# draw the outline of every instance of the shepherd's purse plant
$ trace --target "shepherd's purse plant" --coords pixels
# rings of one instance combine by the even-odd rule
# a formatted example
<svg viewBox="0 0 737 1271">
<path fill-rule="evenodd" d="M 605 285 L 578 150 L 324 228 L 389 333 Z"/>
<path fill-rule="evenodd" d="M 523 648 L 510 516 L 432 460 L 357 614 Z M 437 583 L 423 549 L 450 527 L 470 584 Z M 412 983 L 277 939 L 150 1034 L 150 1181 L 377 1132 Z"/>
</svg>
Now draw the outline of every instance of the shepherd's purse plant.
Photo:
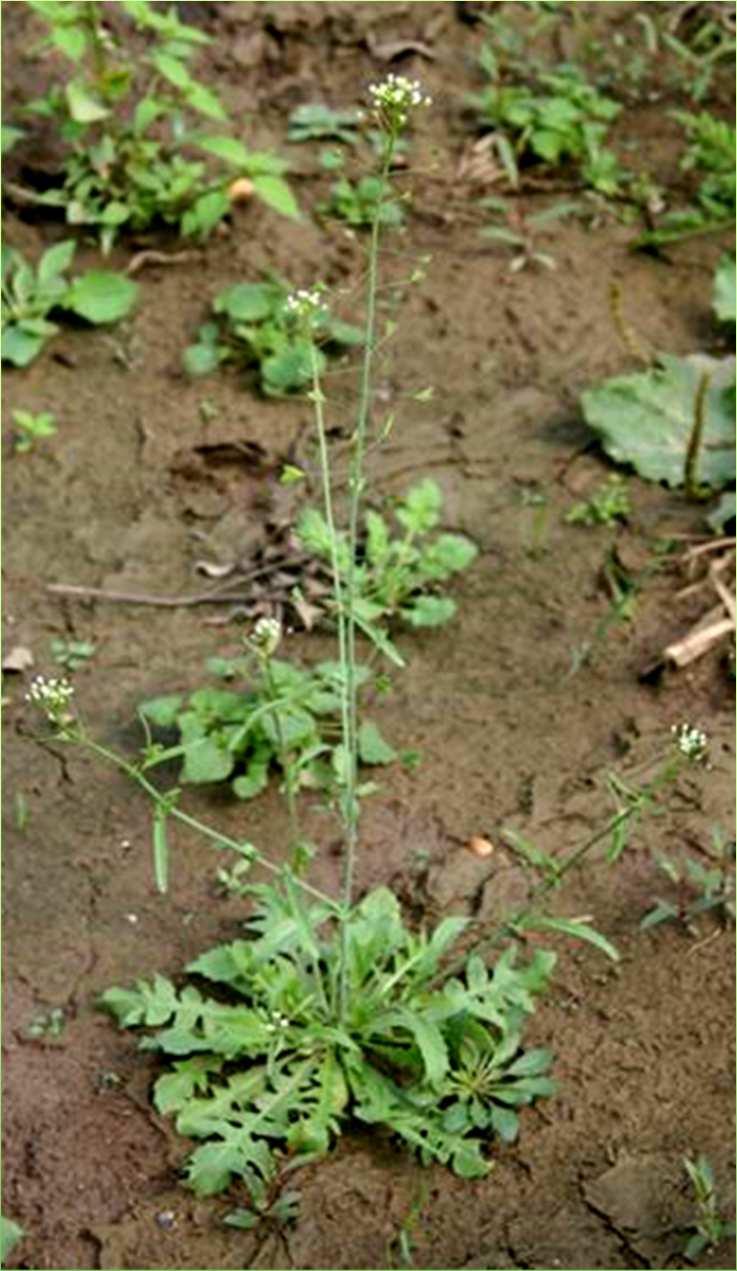
<svg viewBox="0 0 737 1271">
<path fill-rule="evenodd" d="M 518 1134 L 520 1109 L 553 1093 L 548 1049 L 524 1046 L 524 1026 L 551 977 L 556 955 L 540 948 L 522 959 L 517 938 L 532 930 L 554 930 L 589 941 L 616 959 L 616 950 L 583 919 L 554 919 L 539 908 L 546 895 L 604 837 L 611 834 L 621 852 L 627 827 L 638 819 L 681 764 L 696 758 L 681 747 L 649 784 L 628 794 L 628 800 L 601 832 L 544 871 L 527 904 L 491 932 L 461 916 L 447 916 L 431 929 L 412 930 L 403 917 L 395 894 L 382 886 L 357 900 L 355 873 L 359 845 L 361 728 L 359 640 L 385 655 L 388 641 L 381 614 L 372 623 L 360 619 L 361 576 L 360 531 L 366 488 L 364 457 L 371 441 L 370 400 L 377 335 L 376 309 L 381 218 L 378 209 L 371 226 L 359 406 L 351 440 L 346 527 L 338 529 L 318 353 L 312 334 L 324 300 L 320 289 L 303 289 L 286 302 L 294 326 L 311 345 L 313 407 L 323 481 L 323 518 L 332 577 L 339 671 L 330 682 L 339 704 L 340 738 L 333 748 L 334 798 L 342 828 L 342 878 L 338 896 L 323 893 L 305 877 L 311 853 L 293 819 L 286 863 L 276 864 L 248 842 L 234 840 L 198 821 L 178 806 L 178 790 L 161 793 L 150 781 L 144 765 L 130 763 L 90 738 L 75 714 L 71 687 L 64 681 L 34 680 L 29 697 L 42 708 L 62 739 L 79 742 L 127 772 L 154 800 L 154 859 L 159 890 L 166 889 L 168 858 L 166 828 L 170 818 L 189 826 L 273 878 L 239 886 L 253 901 L 243 937 L 217 946 L 196 958 L 186 969 L 197 981 L 181 986 L 162 976 L 103 992 L 100 1003 L 123 1027 L 143 1030 L 141 1047 L 167 1056 L 170 1066 L 157 1080 L 153 1099 L 159 1112 L 174 1115 L 179 1133 L 200 1141 L 184 1167 L 188 1183 L 199 1195 L 212 1195 L 236 1184 L 245 1189 L 248 1205 L 229 1215 L 233 1225 L 247 1226 L 268 1209 L 275 1182 L 288 1170 L 325 1153 L 350 1120 L 383 1127 L 419 1154 L 420 1161 L 446 1163 L 463 1178 L 481 1177 L 490 1171 L 489 1144 L 496 1138 L 509 1143 Z M 377 173 L 388 191 L 394 150 L 414 111 L 429 104 L 419 85 L 398 75 L 370 87 L 371 107 L 384 139 Z M 251 640 L 267 678 L 283 634 L 276 619 L 259 622 Z M 285 750 L 288 740 L 273 696 L 266 695 L 262 720 L 272 717 L 274 745 Z M 491 964 L 481 955 L 497 949 Z"/>
</svg>

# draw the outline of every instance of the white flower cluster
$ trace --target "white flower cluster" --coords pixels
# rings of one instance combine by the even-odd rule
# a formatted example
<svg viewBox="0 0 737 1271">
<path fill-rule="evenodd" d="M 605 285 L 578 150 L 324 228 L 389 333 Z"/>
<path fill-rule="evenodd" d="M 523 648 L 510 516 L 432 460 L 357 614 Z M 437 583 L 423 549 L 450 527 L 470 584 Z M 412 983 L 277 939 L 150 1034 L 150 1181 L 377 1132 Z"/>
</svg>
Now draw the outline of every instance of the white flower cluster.
<svg viewBox="0 0 737 1271">
<path fill-rule="evenodd" d="M 708 748 L 708 738 L 706 733 L 686 723 L 678 725 L 673 725 L 671 731 L 674 736 L 676 745 L 681 754 L 690 760 L 697 762 L 705 758 Z"/>
<path fill-rule="evenodd" d="M 382 82 L 369 84 L 368 92 L 372 99 L 374 111 L 380 123 L 393 132 L 398 132 L 406 125 L 411 109 L 421 106 L 428 106 L 432 104 L 432 99 L 423 93 L 420 83 L 409 79 L 403 76 L 390 73 Z"/>
<path fill-rule="evenodd" d="M 74 694 L 74 690 L 71 684 L 65 679 L 47 679 L 42 676 L 37 676 L 31 683 L 29 691 L 26 695 L 26 700 L 40 708 L 51 722 L 58 725 L 70 721 L 71 717 L 68 710 L 69 704 Z"/>
<path fill-rule="evenodd" d="M 310 319 L 316 315 L 324 306 L 320 288 L 316 287 L 312 289 L 300 289 L 290 294 L 285 301 L 285 309 L 290 316 L 298 320 Z"/>
<path fill-rule="evenodd" d="M 256 623 L 250 638 L 251 645 L 260 655 L 266 658 L 272 657 L 280 643 L 282 634 L 281 624 L 277 619 L 262 617 Z"/>
</svg>

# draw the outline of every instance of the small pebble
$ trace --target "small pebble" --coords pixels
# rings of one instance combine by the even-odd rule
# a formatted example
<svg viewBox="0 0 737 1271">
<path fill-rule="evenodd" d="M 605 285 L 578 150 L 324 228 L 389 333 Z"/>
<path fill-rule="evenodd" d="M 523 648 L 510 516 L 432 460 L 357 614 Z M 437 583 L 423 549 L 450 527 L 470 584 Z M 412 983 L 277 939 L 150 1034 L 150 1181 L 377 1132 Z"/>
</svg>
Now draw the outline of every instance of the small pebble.
<svg viewBox="0 0 737 1271">
<path fill-rule="evenodd" d="M 175 1226 L 176 1216 L 174 1211 L 161 1211 L 155 1215 L 155 1220 L 158 1226 L 164 1229 L 171 1229 Z"/>
</svg>

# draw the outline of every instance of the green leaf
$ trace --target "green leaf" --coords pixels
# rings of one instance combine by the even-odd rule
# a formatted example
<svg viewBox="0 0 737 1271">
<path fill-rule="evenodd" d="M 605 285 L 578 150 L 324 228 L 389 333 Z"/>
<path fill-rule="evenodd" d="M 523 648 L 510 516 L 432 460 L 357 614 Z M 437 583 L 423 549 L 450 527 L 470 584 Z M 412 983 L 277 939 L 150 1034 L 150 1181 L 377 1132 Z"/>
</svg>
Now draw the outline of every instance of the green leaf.
<svg viewBox="0 0 737 1271">
<path fill-rule="evenodd" d="M 264 1216 L 254 1211 L 238 1208 L 225 1215 L 223 1219 L 223 1223 L 232 1227 L 245 1230 L 251 1230 L 261 1222 Z"/>
<path fill-rule="evenodd" d="M 442 625 L 451 619 L 456 611 L 456 604 L 451 598 L 426 595 L 421 595 L 400 610 L 403 618 L 413 627 L 432 627 Z"/>
<path fill-rule="evenodd" d="M 226 352 L 224 346 L 210 343 L 200 343 L 188 347 L 185 351 L 183 357 L 183 363 L 186 373 L 193 377 L 202 376 L 209 374 L 216 370 L 223 360 Z"/>
<path fill-rule="evenodd" d="M 249 160 L 249 151 L 239 140 L 226 136 L 211 136 L 207 135 L 197 137 L 192 139 L 198 147 L 234 166 L 245 169 Z"/>
<path fill-rule="evenodd" d="M 102 994 L 98 1000 L 99 1006 L 114 1015 L 121 1027 L 129 1027 L 141 1024 L 154 1027 L 165 1023 L 176 1011 L 179 1004 L 176 991 L 169 981 L 157 974 L 150 985 L 144 981 L 138 981 L 135 989 L 126 990 L 113 987 Z"/>
<path fill-rule="evenodd" d="M 166 112 L 167 106 L 162 102 L 150 97 L 145 97 L 138 102 L 135 108 L 133 116 L 133 130 L 136 136 L 141 136 L 157 118 Z"/>
<path fill-rule="evenodd" d="M 704 401 L 704 426 L 696 469 L 697 481 L 716 488 L 733 482 L 735 467 L 734 432 L 734 402 L 735 358 L 714 359 L 700 353 L 681 358 L 663 355 L 658 368 L 643 373 L 611 379 L 582 395 L 583 410 L 587 423 L 601 439 L 603 447 L 615 462 L 632 464 L 644 479 L 665 482 L 672 487 L 683 486 L 686 455 L 693 428 L 697 394 L 704 374 L 710 377 Z"/>
<path fill-rule="evenodd" d="M 150 723 L 162 728 L 170 728 L 175 725 L 184 699 L 180 694 L 162 696 L 145 701 L 138 707 L 139 711 Z"/>
<path fill-rule="evenodd" d="M 97 122 L 109 116 L 110 112 L 101 101 L 90 93 L 84 84 L 77 81 L 70 81 L 65 88 L 65 93 L 70 116 L 77 123 L 86 124 Z"/>
<path fill-rule="evenodd" d="M 232 1177 L 240 1175 L 247 1163 L 247 1156 L 242 1146 L 232 1138 L 230 1141 L 216 1141 L 199 1146 L 189 1159 L 185 1168 L 188 1183 L 199 1197 L 214 1195 L 227 1187 L 231 1181 Z"/>
<path fill-rule="evenodd" d="M 719 534 L 726 534 L 726 525 L 728 521 L 734 519 L 737 512 L 737 500 L 734 492 L 727 492 L 721 496 L 714 507 L 705 518 L 712 531 Z"/>
<path fill-rule="evenodd" d="M 84 55 L 87 47 L 87 38 L 85 30 L 79 26 L 71 25 L 65 26 L 57 25 L 51 34 L 52 42 L 72 61 L 79 62 Z"/>
<path fill-rule="evenodd" d="M 224 190 L 212 190 L 198 197 L 189 209 L 182 216 L 180 224 L 182 236 L 198 236 L 204 239 L 230 210 L 230 201 Z"/>
<path fill-rule="evenodd" d="M 4 154 L 9 152 L 26 134 L 24 130 L 10 125 L 2 124 L 0 127 L 0 153 Z"/>
<path fill-rule="evenodd" d="M 220 1072 L 224 1061 L 222 1057 L 205 1054 L 174 1063 L 174 1071 L 158 1078 L 154 1088 L 154 1105 L 161 1114 L 165 1115 L 182 1109 L 197 1091 L 205 1092 L 209 1088 L 211 1075 Z"/>
<path fill-rule="evenodd" d="M 245 774 L 237 777 L 232 782 L 232 788 L 237 797 L 244 800 L 256 797 L 268 785 L 269 759 L 254 758 L 250 762 Z"/>
<path fill-rule="evenodd" d="M 251 323 L 260 321 L 271 316 L 281 295 L 281 289 L 267 283 L 239 283 L 227 288 L 218 294 L 213 303 L 213 310 L 216 314 L 225 313 L 235 322 Z"/>
<path fill-rule="evenodd" d="M 179 59 L 161 51 L 155 51 L 152 55 L 150 60 L 158 72 L 170 83 L 175 87 L 184 90 L 189 89 L 192 83 L 191 77 L 187 68 Z"/>
<path fill-rule="evenodd" d="M 530 914 L 525 916 L 516 924 L 520 930 L 546 930 L 557 931 L 575 938 L 584 940 L 598 948 L 614 961 L 619 961 L 620 955 L 614 946 L 600 933 L 585 922 L 543 915 Z"/>
<path fill-rule="evenodd" d="M 409 490 L 396 511 L 397 518 L 404 527 L 413 534 L 424 534 L 437 525 L 442 507 L 442 494 L 436 482 L 428 477 Z"/>
<path fill-rule="evenodd" d="M 390 763 L 397 759 L 397 753 L 382 737 L 376 725 L 371 720 L 365 720 L 360 726 L 358 734 L 358 751 L 361 762 L 368 765 L 381 765 Z"/>
<path fill-rule="evenodd" d="M 4 1262 L 6 1257 L 12 1249 L 25 1235 L 24 1229 L 18 1224 L 3 1215 L 0 1215 L 0 1261 Z"/>
<path fill-rule="evenodd" d="M 712 303 L 715 315 L 720 322 L 734 325 L 737 320 L 737 288 L 736 263 L 734 255 L 726 254 L 719 261 L 714 280 Z"/>
<path fill-rule="evenodd" d="M 423 574 L 429 578 L 443 580 L 451 574 L 464 570 L 476 559 L 478 552 L 476 545 L 464 536 L 446 533 L 441 535 L 422 553 L 421 566 Z"/>
<path fill-rule="evenodd" d="M 659 901 L 653 909 L 647 913 L 640 923 L 640 930 L 644 930 L 657 925 L 665 921 L 674 920 L 679 917 L 679 911 L 677 907 L 667 902 Z"/>
<path fill-rule="evenodd" d="M 224 122 L 228 116 L 218 96 L 203 84 L 193 81 L 186 90 L 186 99 L 188 107 L 209 118 Z"/>
<path fill-rule="evenodd" d="M 353 144 L 358 140 L 356 129 L 361 120 L 360 112 L 355 110 L 337 111 L 319 103 L 306 103 L 294 109 L 289 118 L 288 125 L 287 140 L 291 142 L 303 142 L 308 140 L 333 138 Z"/>
<path fill-rule="evenodd" d="M 453 1152 L 451 1159 L 452 1170 L 460 1177 L 468 1179 L 485 1177 L 489 1172 L 491 1167 L 482 1157 L 480 1144 L 472 1140 L 467 1140 L 460 1143 Z"/>
<path fill-rule="evenodd" d="M 193 784 L 201 784 L 226 780 L 230 775 L 234 766 L 234 757 L 226 747 L 209 737 L 201 737 L 184 746 L 184 762 L 181 775 L 182 781 Z"/>
<path fill-rule="evenodd" d="M 300 219 L 301 213 L 298 205 L 287 182 L 279 176 L 266 174 L 262 175 L 254 174 L 251 178 L 255 192 L 263 202 L 281 214 L 292 219 Z"/>
<path fill-rule="evenodd" d="M 37 276 L 39 284 L 46 286 L 53 282 L 67 271 L 70 266 L 76 250 L 76 242 L 72 240 L 65 240 L 48 249 L 42 256 L 37 268 Z"/>
<path fill-rule="evenodd" d="M 525 1052 L 522 1056 L 505 1069 L 505 1075 L 510 1076 L 529 1077 L 541 1075 L 549 1070 L 553 1060 L 553 1053 L 543 1048 L 536 1048 Z"/>
<path fill-rule="evenodd" d="M 491 1110 L 491 1125 L 494 1130 L 504 1142 L 511 1143 L 515 1141 L 518 1135 L 519 1125 L 517 1114 L 510 1108 L 500 1106 L 496 1103 Z"/>
<path fill-rule="evenodd" d="M 125 316 L 131 309 L 135 302 L 138 292 L 138 286 L 129 279 L 119 274 L 105 271 L 90 271 L 73 280 L 62 305 L 93 324 L 112 323 Z"/>
<path fill-rule="evenodd" d="M 426 1078 L 430 1085 L 437 1088 L 441 1085 L 448 1071 L 449 1063 L 447 1047 L 439 1028 L 419 1012 L 409 1007 L 393 1010 L 379 1017 L 373 1031 L 375 1036 L 380 1027 L 382 1033 L 386 1030 L 398 1026 L 411 1034 L 416 1042 L 423 1061 Z"/>
<path fill-rule="evenodd" d="M 42 349 L 45 342 L 45 336 L 32 334 L 18 325 L 8 325 L 3 330 L 0 339 L 0 360 L 9 362 L 18 367 L 24 367 L 30 364 Z"/>
<path fill-rule="evenodd" d="M 390 536 L 389 529 L 383 517 L 374 511 L 369 509 L 366 513 L 365 520 L 367 532 L 366 551 L 368 559 L 371 565 L 380 566 L 388 557 L 390 549 Z"/>
</svg>

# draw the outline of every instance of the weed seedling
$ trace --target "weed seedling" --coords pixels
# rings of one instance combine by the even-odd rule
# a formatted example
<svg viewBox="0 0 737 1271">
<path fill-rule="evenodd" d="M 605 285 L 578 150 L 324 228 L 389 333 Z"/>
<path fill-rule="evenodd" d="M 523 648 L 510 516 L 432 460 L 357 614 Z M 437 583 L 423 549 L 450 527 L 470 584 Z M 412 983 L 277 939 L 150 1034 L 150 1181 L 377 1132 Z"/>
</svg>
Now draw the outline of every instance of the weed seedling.
<svg viewBox="0 0 737 1271">
<path fill-rule="evenodd" d="M 735 181 L 735 129 L 726 122 L 705 111 L 697 115 L 683 111 L 674 113 L 674 117 L 686 130 L 687 144 L 680 161 L 682 171 L 697 174 L 700 178 L 691 203 L 686 208 L 667 212 L 655 229 L 648 230 L 636 240 L 634 247 L 655 247 L 689 237 L 721 231 L 733 227 L 736 208 Z"/>
<path fill-rule="evenodd" d="M 66 1024 L 65 1012 L 60 1008 L 53 1008 L 48 1011 L 39 1013 L 35 1015 L 28 1026 L 28 1035 L 36 1039 L 47 1037 L 56 1038 L 60 1037 Z"/>
<path fill-rule="evenodd" d="M 693 919 L 702 913 L 715 909 L 723 921 L 735 922 L 735 845 L 716 827 L 713 831 L 708 853 L 712 863 L 708 868 L 692 857 L 682 856 L 676 860 L 661 853 L 655 853 L 654 858 L 659 869 L 677 888 L 678 903 L 656 897 L 656 905 L 641 919 L 640 928 L 644 930 L 668 921 L 680 922 L 690 934 L 694 932 Z"/>
<path fill-rule="evenodd" d="M 354 227 L 362 227 L 371 226 L 376 216 L 379 215 L 383 228 L 402 226 L 404 219 L 403 205 L 397 198 L 388 198 L 386 182 L 382 179 L 374 176 L 366 176 L 354 183 L 347 178 L 342 178 L 331 186 L 330 200 L 318 209 L 326 215 L 335 217 Z"/>
<path fill-rule="evenodd" d="M 232 180 L 247 177 L 254 194 L 281 213 L 295 217 L 299 211 L 282 175 L 287 165 L 271 152 L 250 152 L 242 142 L 230 136 L 200 131 L 199 120 L 227 123 L 227 114 L 217 94 L 193 75 L 189 65 L 195 51 L 212 41 L 201 30 L 180 21 L 173 6 L 167 13 L 145 0 L 123 0 L 117 8 L 133 27 L 108 22 L 108 4 L 70 0 L 61 5 L 51 0 L 28 0 L 49 27 L 44 47 L 60 51 L 71 63 L 71 76 L 25 107 L 26 112 L 55 121 L 67 149 L 60 184 L 34 198 L 37 203 L 63 208 L 68 224 L 93 227 L 106 253 L 122 228 L 142 232 L 157 222 L 175 226 L 181 235 L 205 238 L 230 209 Z M 190 157 L 195 147 L 217 162 L 218 172 L 210 172 L 204 162 Z M 148 43 L 143 56 L 136 46 L 141 38 Z"/>
<path fill-rule="evenodd" d="M 273 765 L 281 768 L 287 793 L 293 795 L 302 787 L 330 790 L 334 782 L 336 767 L 340 762 L 339 729 L 336 725 L 340 710 L 341 668 L 336 662 L 323 662 L 308 672 L 272 656 L 282 635 L 278 624 L 274 624 L 276 644 L 266 656 L 256 656 L 260 631 L 268 629 L 271 620 L 265 619 L 258 624 L 246 656 L 227 665 L 227 674 L 248 678 L 254 686 L 244 693 L 215 688 L 197 690 L 187 699 L 177 694 L 145 701 L 138 710 L 148 737 L 143 766 L 144 770 L 176 758 L 183 761 L 179 780 L 186 785 L 230 781 L 235 796 L 251 800 L 265 788 Z M 368 719 L 363 722 L 358 748 L 363 764 L 386 764 L 397 758 L 396 752 L 384 741 L 376 725 Z M 177 727 L 181 741 L 167 748 L 151 742 L 149 725 L 164 729 Z M 367 667 L 356 667 L 357 682 L 365 685 L 371 676 Z"/>
<path fill-rule="evenodd" d="M 436 594 L 440 585 L 454 574 L 467 568 L 477 556 L 477 547 L 462 535 L 444 533 L 429 537 L 440 521 L 442 494 L 436 483 L 427 477 L 393 505 L 394 516 L 404 533 L 394 538 L 387 520 L 374 510 L 366 511 L 361 563 L 353 569 L 354 611 L 357 621 L 364 631 L 383 621 L 397 619 L 414 627 L 437 626 L 449 621 L 456 612 L 455 602 L 449 597 Z M 301 513 L 297 528 L 298 537 L 306 550 L 329 562 L 336 542 L 324 515 L 312 507 Z M 347 582 L 350 556 L 345 534 L 337 536 L 337 563 L 342 578 Z"/>
<path fill-rule="evenodd" d="M 14 440 L 14 448 L 17 453 L 25 453 L 31 450 L 37 440 L 55 435 L 57 429 L 54 415 L 49 412 L 40 412 L 36 414 L 22 409 L 13 410 L 12 417 L 18 432 Z"/>
<path fill-rule="evenodd" d="M 313 340 L 319 341 L 322 347 L 316 352 L 321 372 L 327 366 L 327 354 L 353 347 L 362 342 L 361 329 L 332 317 L 325 303 L 316 311 L 310 339 L 295 330 L 287 306 L 290 291 L 284 283 L 273 280 L 259 283 L 240 283 L 227 288 L 216 297 L 212 305 L 214 320 L 198 328 L 198 341 L 184 352 L 185 370 L 194 377 L 209 374 L 222 364 L 231 363 L 244 368 L 258 368 L 261 388 L 266 396 L 281 396 L 303 390 L 312 378 L 312 356 Z"/>
<path fill-rule="evenodd" d="M 54 660 L 59 665 L 68 673 L 72 673 L 94 656 L 96 646 L 88 641 L 80 641 L 57 639 L 51 640 L 51 649 Z"/>
<path fill-rule="evenodd" d="M 576 503 L 565 515 L 565 523 L 589 526 L 600 525 L 611 526 L 626 520 L 632 512 L 625 480 L 617 474 L 611 474 L 606 481 L 587 501 Z"/>
<path fill-rule="evenodd" d="M 693 1232 L 688 1239 L 684 1248 L 684 1256 L 690 1261 L 695 1261 L 705 1250 L 714 1248 L 724 1240 L 735 1235 L 735 1223 L 727 1220 L 720 1214 L 716 1194 L 713 1170 L 707 1157 L 702 1154 L 694 1161 L 687 1157 L 683 1157 L 683 1164 L 693 1188 L 696 1211 L 696 1215 L 687 1229 Z"/>
<path fill-rule="evenodd" d="M 89 271 L 71 280 L 67 277 L 76 248 L 74 240 L 67 240 L 47 249 L 34 269 L 16 249 L 2 246 L 2 289 L 0 358 L 18 367 L 25 367 L 39 354 L 47 340 L 58 332 L 59 327 L 48 318 L 53 311 L 65 311 L 94 325 L 112 323 L 123 317 L 131 310 L 137 295 L 137 285 L 122 275 L 106 271 Z"/>
<path fill-rule="evenodd" d="M 503 200 L 493 197 L 481 200 L 479 205 L 505 217 L 506 225 L 492 225 L 483 227 L 480 231 L 482 237 L 509 246 L 514 252 L 509 268 L 512 273 L 518 272 L 532 264 L 537 264 L 551 270 L 556 268 L 555 260 L 551 255 L 540 250 L 537 239 L 540 232 L 553 222 L 572 215 L 580 211 L 577 203 L 562 203 L 530 216 L 525 216 Z"/>
<path fill-rule="evenodd" d="M 603 146 L 610 124 L 621 111 L 618 103 L 600 93 L 585 80 L 574 67 L 538 75 L 538 89 L 519 86 L 507 86 L 497 81 L 482 93 L 471 97 L 469 103 L 477 112 L 481 128 L 493 128 L 504 141 L 500 155 L 514 186 L 518 185 L 520 164 L 531 159 L 552 167 L 568 162 L 576 163 L 584 184 L 606 196 L 619 193 L 627 177 L 613 153 Z"/>
<path fill-rule="evenodd" d="M 362 112 L 355 110 L 335 110 L 318 103 L 306 103 L 296 108 L 289 117 L 287 135 L 287 141 L 298 143 L 316 140 L 330 140 L 339 141 L 349 145 L 356 145 L 359 139 L 357 130 L 362 120 Z"/>
</svg>

